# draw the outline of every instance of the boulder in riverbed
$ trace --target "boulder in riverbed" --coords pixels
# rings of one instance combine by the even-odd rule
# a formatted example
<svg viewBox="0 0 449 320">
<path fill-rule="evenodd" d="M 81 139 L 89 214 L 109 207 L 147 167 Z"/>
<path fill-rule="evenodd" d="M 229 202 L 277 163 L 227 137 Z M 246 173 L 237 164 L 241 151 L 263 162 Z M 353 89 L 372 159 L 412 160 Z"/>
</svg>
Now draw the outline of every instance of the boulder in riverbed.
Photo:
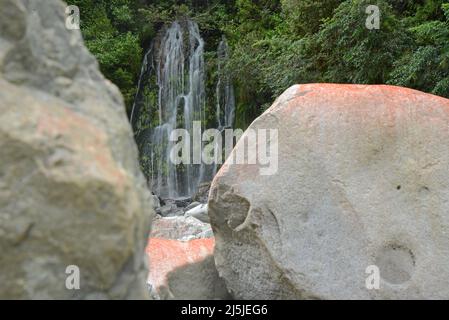
<svg viewBox="0 0 449 320">
<path fill-rule="evenodd" d="M 270 129 L 278 130 L 278 171 L 272 175 L 260 175 L 260 164 L 232 165 L 229 158 L 215 178 L 210 192 L 209 213 L 216 238 L 215 258 L 218 270 L 235 298 L 258 299 L 449 299 L 449 100 L 406 88 L 386 86 L 322 84 L 296 85 L 289 89 L 261 116 L 250 126 L 249 130 Z M 380 290 L 370 290 L 366 283 L 373 269 L 374 265 L 380 270 Z M 235 148 L 231 157 L 245 147 L 246 132 Z"/>
<path fill-rule="evenodd" d="M 228 299 L 229 295 L 223 281 L 219 276 L 216 269 L 213 256 L 214 244 L 214 238 L 197 239 L 189 241 L 181 241 L 168 239 L 154 238 L 150 238 L 147 250 L 149 259 L 150 271 L 148 282 L 152 298 L 155 300 L 201 300 Z"/>
<path fill-rule="evenodd" d="M 122 98 L 117 88 L 101 75 L 96 61 L 84 46 L 79 30 L 68 30 L 65 26 L 65 6 L 60 0 L 0 0 L 0 253 L 0 299 L 136 299 L 149 298 L 145 282 L 145 246 L 152 214 L 150 193 L 138 165 L 137 150 Z M 71 275 L 76 276 L 73 265 L 79 269 L 79 290 L 68 290 L 66 280 Z"/>
<path fill-rule="evenodd" d="M 189 217 L 190 216 L 195 218 L 201 221 L 206 223 L 210 223 L 210 220 L 208 214 L 208 205 L 206 204 L 201 204 L 189 210 L 184 214 Z"/>
</svg>

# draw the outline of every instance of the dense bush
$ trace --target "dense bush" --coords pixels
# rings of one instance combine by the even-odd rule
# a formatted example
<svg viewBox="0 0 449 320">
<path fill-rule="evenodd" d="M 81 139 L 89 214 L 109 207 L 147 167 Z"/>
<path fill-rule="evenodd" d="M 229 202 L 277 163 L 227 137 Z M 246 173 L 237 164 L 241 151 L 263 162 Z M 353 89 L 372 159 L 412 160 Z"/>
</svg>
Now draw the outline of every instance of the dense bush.
<svg viewBox="0 0 449 320">
<path fill-rule="evenodd" d="M 131 106 L 136 90 L 136 83 L 140 69 L 142 55 L 141 36 L 144 31 L 140 26 L 140 21 L 137 16 L 138 0 L 73 0 L 69 3 L 80 7 L 81 28 L 85 41 L 86 45 L 98 60 L 102 71 L 106 77 L 116 84 L 121 90 L 127 106 Z"/>
<path fill-rule="evenodd" d="M 413 36 L 414 40 L 413 44 L 409 50 L 395 62 L 395 67 L 390 76 L 389 83 L 418 89 L 439 95 L 449 97 L 449 4 L 444 4 L 442 7 L 446 19 L 436 20 L 426 21 L 416 24 L 412 23 L 409 29 Z"/>
</svg>

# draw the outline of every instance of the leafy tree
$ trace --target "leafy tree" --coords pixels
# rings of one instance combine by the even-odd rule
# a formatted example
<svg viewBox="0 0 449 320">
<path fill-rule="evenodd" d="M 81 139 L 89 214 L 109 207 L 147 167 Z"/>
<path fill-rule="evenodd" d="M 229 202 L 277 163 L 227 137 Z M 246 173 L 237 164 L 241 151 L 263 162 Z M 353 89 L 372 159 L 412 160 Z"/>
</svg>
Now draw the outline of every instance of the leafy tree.
<svg viewBox="0 0 449 320">
<path fill-rule="evenodd" d="M 81 19 L 81 30 L 87 47 L 96 57 L 99 62 L 101 70 L 105 76 L 117 85 L 120 89 L 124 97 L 127 107 L 130 108 L 136 91 L 135 84 L 139 73 L 142 56 L 142 50 L 140 43 L 138 20 L 136 17 L 137 11 L 137 0 L 74 0 L 70 3 L 79 6 Z"/>
<path fill-rule="evenodd" d="M 318 32 L 320 27 L 326 18 L 331 17 L 333 12 L 344 0 L 330 0 L 326 1 L 306 0 L 281 0 L 282 5 L 283 15 L 286 20 L 291 32 L 298 36 L 302 36 Z"/>
<path fill-rule="evenodd" d="M 388 83 L 414 88 L 447 97 L 449 97 L 449 4 L 445 4 L 440 6 L 445 16 L 444 21 L 435 20 L 423 22 L 416 26 L 410 28 L 415 40 L 415 45 L 413 49 L 401 57 L 395 64 L 395 68 Z M 417 16 L 422 15 L 419 10 Z"/>
<path fill-rule="evenodd" d="M 323 82 L 364 83 L 368 84 L 387 83 L 409 87 L 449 97 L 449 53 L 448 0 L 220 0 L 72 0 L 81 10 L 82 31 L 88 48 L 96 55 L 104 75 L 120 87 L 129 109 L 133 103 L 143 53 L 164 26 L 179 18 L 188 17 L 198 22 L 206 44 L 207 80 L 208 91 L 213 93 L 216 80 L 216 49 L 223 33 L 227 36 L 232 52 L 227 68 L 234 78 L 237 102 L 237 125 L 243 128 L 271 104 L 274 99 L 294 83 Z M 368 30 L 365 26 L 367 15 L 365 11 L 366 5 L 378 5 L 381 12 L 381 25 L 379 30 Z M 212 111 L 216 107 L 211 93 L 208 103 Z"/>
<path fill-rule="evenodd" d="M 391 7 L 385 0 L 376 1 L 381 13 L 381 20 L 380 29 L 369 30 L 366 26 L 366 8 L 374 2 L 367 0 L 344 1 L 336 10 L 334 16 L 326 21 L 319 32 L 312 37 L 319 49 L 316 61 L 322 64 L 323 80 L 327 82 L 359 83 L 366 84 L 377 84 L 386 82 L 394 61 L 403 53 L 410 41 L 406 32 L 399 19 L 395 16 Z"/>
</svg>

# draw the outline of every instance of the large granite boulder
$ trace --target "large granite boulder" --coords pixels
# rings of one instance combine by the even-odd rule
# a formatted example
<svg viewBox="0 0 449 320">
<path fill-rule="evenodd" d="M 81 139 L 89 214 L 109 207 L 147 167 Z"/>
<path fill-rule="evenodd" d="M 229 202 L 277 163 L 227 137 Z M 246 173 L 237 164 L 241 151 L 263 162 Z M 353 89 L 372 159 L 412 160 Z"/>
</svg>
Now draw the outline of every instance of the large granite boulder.
<svg viewBox="0 0 449 320">
<path fill-rule="evenodd" d="M 209 213 L 216 238 L 215 258 L 218 270 L 235 298 L 258 299 L 421 299 L 449 299 L 449 100 L 401 87 L 327 84 L 296 85 L 288 90 L 248 129 L 278 129 L 278 170 L 266 175 L 261 175 L 261 164 L 232 165 L 230 157 L 214 180 L 209 198 Z M 232 157 L 243 148 L 248 131 L 233 151 Z M 374 286 L 378 267 L 380 289 Z"/>
<path fill-rule="evenodd" d="M 138 165 L 137 150 L 121 96 L 117 88 L 102 77 L 95 60 L 83 45 L 79 30 L 68 30 L 65 26 L 65 4 L 58 0 L 0 0 L 0 253 L 0 299 L 136 299 L 147 298 L 145 246 L 152 214 L 150 195 Z M 80 287 L 66 286 L 66 280 L 77 273 L 67 266 L 79 267 Z"/>
</svg>

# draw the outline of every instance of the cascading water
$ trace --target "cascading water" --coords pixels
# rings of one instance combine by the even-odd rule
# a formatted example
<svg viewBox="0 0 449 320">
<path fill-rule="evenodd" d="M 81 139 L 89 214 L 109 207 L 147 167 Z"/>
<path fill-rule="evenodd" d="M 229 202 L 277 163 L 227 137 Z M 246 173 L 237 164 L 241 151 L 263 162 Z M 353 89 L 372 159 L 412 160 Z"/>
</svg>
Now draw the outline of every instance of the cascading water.
<svg viewBox="0 0 449 320">
<path fill-rule="evenodd" d="M 223 130 L 233 128 L 235 113 L 235 102 L 234 89 L 230 75 L 225 68 L 229 58 L 229 47 L 226 38 L 223 36 L 221 41 L 217 49 L 217 73 L 218 77 L 216 88 L 216 121 L 218 130 L 223 131 Z M 217 173 L 218 165 L 214 164 L 212 172 L 212 177 Z"/>
<path fill-rule="evenodd" d="M 144 59 L 137 92 L 131 115 L 131 120 L 135 133 L 140 152 L 141 164 L 155 193 L 164 198 L 174 198 L 193 195 L 201 182 L 210 181 L 216 172 L 217 165 L 193 164 L 186 164 L 176 165 L 170 161 L 170 155 L 176 142 L 169 141 L 170 135 L 174 129 L 185 129 L 192 135 L 194 121 L 201 123 L 201 129 L 205 130 L 206 112 L 206 102 L 204 42 L 201 37 L 197 23 L 189 20 L 181 22 L 176 21 L 168 28 L 163 36 L 153 42 Z M 226 127 L 232 127 L 234 115 L 234 94 L 230 80 L 223 71 L 223 65 L 228 55 L 228 48 L 224 39 L 218 49 L 219 73 L 217 88 L 217 127 L 222 129 Z"/>
<path fill-rule="evenodd" d="M 226 71 L 225 66 L 229 58 L 229 49 L 227 41 L 224 36 L 217 49 L 218 67 L 218 79 L 216 89 L 216 112 L 218 127 L 221 130 L 225 128 L 232 128 L 233 126 L 235 114 L 235 101 L 234 90 L 230 75 Z"/>
</svg>

